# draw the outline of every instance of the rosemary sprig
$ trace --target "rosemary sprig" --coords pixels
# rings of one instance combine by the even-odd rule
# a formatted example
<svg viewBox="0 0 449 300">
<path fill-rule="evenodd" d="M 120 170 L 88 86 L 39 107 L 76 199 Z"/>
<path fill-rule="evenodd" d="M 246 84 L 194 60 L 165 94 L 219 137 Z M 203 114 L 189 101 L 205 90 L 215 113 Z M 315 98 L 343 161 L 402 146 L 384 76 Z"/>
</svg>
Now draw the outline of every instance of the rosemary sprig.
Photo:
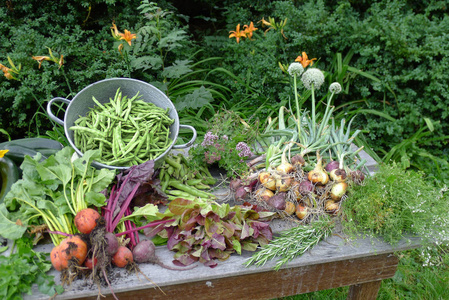
<svg viewBox="0 0 449 300">
<path fill-rule="evenodd" d="M 322 240 L 327 238 L 331 234 L 335 224 L 327 215 L 318 220 L 308 225 L 301 225 L 282 232 L 279 237 L 275 237 L 269 244 L 265 245 L 247 261 L 243 264 L 247 267 L 253 264 L 257 266 L 263 266 L 266 262 L 280 256 L 273 270 L 279 270 L 281 266 L 298 257 L 316 245 Z"/>
</svg>

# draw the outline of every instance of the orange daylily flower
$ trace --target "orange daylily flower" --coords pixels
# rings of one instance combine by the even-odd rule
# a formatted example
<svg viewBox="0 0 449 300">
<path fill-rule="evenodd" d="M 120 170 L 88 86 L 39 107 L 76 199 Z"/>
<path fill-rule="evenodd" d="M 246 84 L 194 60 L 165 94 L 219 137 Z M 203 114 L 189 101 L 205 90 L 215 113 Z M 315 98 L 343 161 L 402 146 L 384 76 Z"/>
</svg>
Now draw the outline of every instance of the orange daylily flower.
<svg viewBox="0 0 449 300">
<path fill-rule="evenodd" d="M 244 31 L 240 31 L 240 24 L 238 24 L 235 31 L 230 31 L 231 35 L 230 33 L 229 38 L 235 37 L 237 42 L 238 44 L 241 37 L 246 37 L 246 33 Z"/>
<path fill-rule="evenodd" d="M 120 33 L 117 28 L 115 23 L 113 21 L 112 26 L 110 29 L 111 29 L 112 36 L 116 39 L 120 39 Z"/>
<path fill-rule="evenodd" d="M 250 23 L 249 27 L 248 25 L 244 25 L 244 33 L 248 36 L 246 37 L 251 38 L 253 34 L 254 31 L 258 29 L 259 28 L 255 28 L 253 22 L 250 22 Z"/>
<path fill-rule="evenodd" d="M 129 45 L 130 47 L 131 45 L 131 41 L 132 39 L 136 39 L 136 34 L 131 34 L 131 32 L 125 29 L 125 33 L 123 34 L 120 33 L 119 35 L 121 36 L 120 39 L 121 40 L 125 40 Z"/>
<path fill-rule="evenodd" d="M 136 34 L 133 34 L 129 31 L 125 29 L 125 33 L 123 33 L 119 32 L 115 23 L 112 23 L 111 32 L 113 37 L 117 40 L 125 40 L 131 47 L 131 43 L 132 39 L 136 39 L 137 38 Z"/>
<path fill-rule="evenodd" d="M 12 68 L 9 68 L 1 64 L 0 65 L 0 70 L 3 71 L 5 77 L 9 80 L 13 79 L 18 80 L 20 80 L 13 76 L 14 73 L 18 75 L 21 67 L 19 64 L 19 68 L 16 68 L 12 61 L 8 55 L 8 60 Z"/>
<path fill-rule="evenodd" d="M 51 58 L 48 56 L 32 56 L 32 60 L 33 59 L 39 62 L 39 67 L 37 68 L 40 68 L 42 63 L 44 60 L 51 61 Z"/>
<path fill-rule="evenodd" d="M 305 69 L 310 63 L 310 67 L 311 66 L 313 65 L 313 61 L 317 59 L 315 58 L 309 60 L 307 54 L 304 52 L 302 52 L 302 57 L 301 55 L 296 58 L 295 60 L 296 62 L 300 62 Z"/>
</svg>

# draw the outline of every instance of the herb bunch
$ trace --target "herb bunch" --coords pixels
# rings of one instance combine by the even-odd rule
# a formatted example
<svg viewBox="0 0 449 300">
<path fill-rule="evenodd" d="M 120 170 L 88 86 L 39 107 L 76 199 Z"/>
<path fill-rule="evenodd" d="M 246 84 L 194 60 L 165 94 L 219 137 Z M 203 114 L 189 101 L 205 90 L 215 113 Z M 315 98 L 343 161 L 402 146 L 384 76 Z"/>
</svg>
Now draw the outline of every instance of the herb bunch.
<svg viewBox="0 0 449 300">
<path fill-rule="evenodd" d="M 235 177 L 245 173 L 250 170 L 245 161 L 253 156 L 255 151 L 251 145 L 255 140 L 257 131 L 240 118 L 236 112 L 224 110 L 216 113 L 212 119 L 209 131 L 205 134 L 203 140 L 192 147 L 189 152 L 191 160 L 191 164 L 198 167 L 206 165 L 209 166 L 215 164 L 226 170 L 229 177 Z"/>
<path fill-rule="evenodd" d="M 342 205 L 342 224 L 345 231 L 351 235 L 361 232 L 369 236 L 381 237 L 393 245 L 408 235 L 419 236 L 425 240 L 447 241 L 449 237 L 449 213 L 447 188 L 439 189 L 423 176 L 421 172 L 404 170 L 396 163 L 380 165 L 379 170 L 371 177 L 365 179 L 364 184 L 359 186 L 355 185 L 349 187 L 348 191 L 350 195 Z"/>
<path fill-rule="evenodd" d="M 279 236 L 274 238 L 269 244 L 265 245 L 247 261 L 245 262 L 245 266 L 249 266 L 253 264 L 257 266 L 263 266 L 265 263 L 274 259 L 279 258 L 273 270 L 279 270 L 284 265 L 295 258 L 300 256 L 311 249 L 321 241 L 327 238 L 331 234 L 334 227 L 334 222 L 327 216 L 325 216 L 320 219 L 308 225 L 301 225 L 282 232 Z"/>
<path fill-rule="evenodd" d="M 16 248 L 16 252 L 12 253 L 8 256 L 0 255 L 0 298 L 5 299 L 22 299 L 23 293 L 31 294 L 31 289 L 33 284 L 37 284 L 40 292 L 53 297 L 57 293 L 62 294 L 64 290 L 61 285 L 56 285 L 54 281 L 54 277 L 45 273 L 51 269 L 51 264 L 48 260 L 45 253 L 37 252 L 33 251 L 32 239 L 26 236 L 15 241 Z M 0 247 L 0 253 L 6 251 L 7 247 Z"/>
</svg>

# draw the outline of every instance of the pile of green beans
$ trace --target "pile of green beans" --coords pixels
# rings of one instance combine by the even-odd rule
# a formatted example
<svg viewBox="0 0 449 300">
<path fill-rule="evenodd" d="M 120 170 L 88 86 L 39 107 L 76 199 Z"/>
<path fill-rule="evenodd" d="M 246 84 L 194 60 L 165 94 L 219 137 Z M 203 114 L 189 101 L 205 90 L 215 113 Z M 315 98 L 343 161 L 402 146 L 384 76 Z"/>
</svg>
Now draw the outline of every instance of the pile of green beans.
<svg viewBox="0 0 449 300">
<path fill-rule="evenodd" d="M 113 100 L 111 97 L 109 103 L 102 104 L 93 96 L 96 106 L 89 111 L 86 116 L 78 118 L 70 129 L 74 131 L 74 144 L 83 154 L 88 150 L 99 149 L 102 157 L 97 161 L 107 165 L 128 167 L 142 163 L 149 160 L 155 159 L 167 149 L 173 141 L 169 138 L 170 126 L 175 121 L 168 116 L 169 109 L 160 108 L 154 104 L 141 100 L 138 92 L 133 98 L 123 97 L 119 87 Z"/>
</svg>

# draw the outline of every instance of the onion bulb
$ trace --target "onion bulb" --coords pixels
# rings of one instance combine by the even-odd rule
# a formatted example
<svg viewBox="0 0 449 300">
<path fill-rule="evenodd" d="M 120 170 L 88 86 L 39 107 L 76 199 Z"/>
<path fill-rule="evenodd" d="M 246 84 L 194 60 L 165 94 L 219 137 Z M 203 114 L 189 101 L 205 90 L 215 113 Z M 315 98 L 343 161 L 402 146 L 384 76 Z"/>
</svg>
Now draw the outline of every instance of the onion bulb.
<svg viewBox="0 0 449 300">
<path fill-rule="evenodd" d="M 286 174 L 290 173 L 294 171 L 294 169 L 293 165 L 288 162 L 286 155 L 286 152 L 289 148 L 290 150 L 291 145 L 287 145 L 284 149 L 281 158 L 281 163 L 276 169 L 279 173 L 283 173 Z"/>
<path fill-rule="evenodd" d="M 299 154 L 294 155 L 291 159 L 291 163 L 295 166 L 303 166 L 305 163 L 305 159 Z"/>
<path fill-rule="evenodd" d="M 285 207 L 284 211 L 289 215 L 293 215 L 291 214 L 295 213 L 296 209 L 294 203 L 289 201 L 286 201 L 285 203 Z"/>
<path fill-rule="evenodd" d="M 301 195 L 306 195 L 314 191 L 314 186 L 312 182 L 308 180 L 303 180 L 299 185 L 299 191 Z"/>
<path fill-rule="evenodd" d="M 271 206 L 279 210 L 284 210 L 286 206 L 286 202 L 285 199 L 286 194 L 283 192 L 281 192 L 277 194 L 268 199 L 267 203 Z"/>
<path fill-rule="evenodd" d="M 344 169 L 337 168 L 330 171 L 329 176 L 333 181 L 337 182 L 341 182 L 346 180 L 347 176 L 347 175 Z"/>
<path fill-rule="evenodd" d="M 339 203 L 332 200 L 327 200 L 324 205 L 325 207 L 325 211 L 328 213 L 334 214 L 338 213 L 338 212 L 340 208 Z"/>
<path fill-rule="evenodd" d="M 271 190 L 264 188 L 260 188 L 255 192 L 255 196 L 257 200 L 267 202 L 269 198 L 270 198 L 275 195 L 274 194 Z"/>
<path fill-rule="evenodd" d="M 326 171 L 323 169 L 322 164 L 322 159 L 317 152 L 317 162 L 313 170 L 308 173 L 308 177 L 309 181 L 315 184 L 325 185 L 329 180 L 329 177 Z"/>
<path fill-rule="evenodd" d="M 305 205 L 301 204 L 298 204 L 295 209 L 296 216 L 301 220 L 303 220 L 308 214 L 308 209 Z"/>
<path fill-rule="evenodd" d="M 350 174 L 352 181 L 356 183 L 356 184 L 360 184 L 364 181 L 365 177 L 365 174 L 360 170 L 354 170 L 356 171 L 352 171 Z"/>
<path fill-rule="evenodd" d="M 331 172 L 332 170 L 340 168 L 339 167 L 339 162 L 337 161 L 332 161 L 328 163 L 327 162 L 325 169 L 327 172 Z"/>
<path fill-rule="evenodd" d="M 260 183 L 266 188 L 271 190 L 274 191 L 276 190 L 276 181 L 272 175 L 268 172 L 265 171 L 260 173 L 258 178 Z"/>
<path fill-rule="evenodd" d="M 284 176 L 281 176 L 276 179 L 276 190 L 281 192 L 285 192 L 289 190 L 291 187 L 294 180 L 293 178 Z"/>
<path fill-rule="evenodd" d="M 348 185 L 346 182 L 338 182 L 332 186 L 330 193 L 332 200 L 336 201 L 340 201 L 343 196 L 346 192 Z"/>
</svg>

